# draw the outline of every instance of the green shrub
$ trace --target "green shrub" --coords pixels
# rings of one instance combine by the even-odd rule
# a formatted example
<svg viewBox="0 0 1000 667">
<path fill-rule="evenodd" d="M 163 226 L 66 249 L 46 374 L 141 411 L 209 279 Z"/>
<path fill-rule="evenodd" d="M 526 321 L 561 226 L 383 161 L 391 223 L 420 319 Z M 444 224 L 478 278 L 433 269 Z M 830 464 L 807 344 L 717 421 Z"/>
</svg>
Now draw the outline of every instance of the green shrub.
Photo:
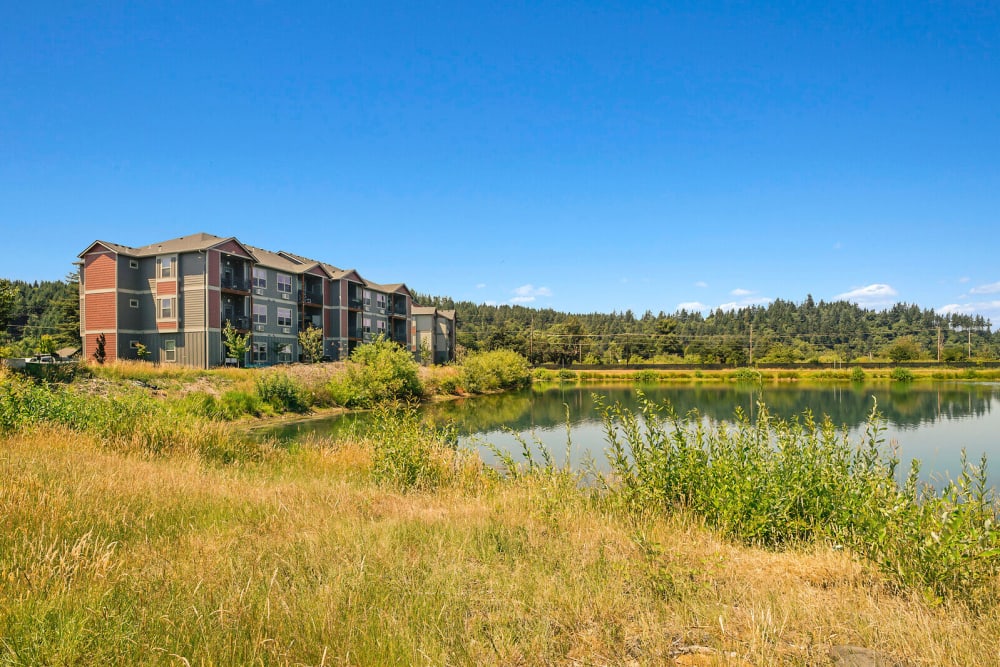
<svg viewBox="0 0 1000 667">
<path fill-rule="evenodd" d="M 656 371 L 648 369 L 644 369 L 635 373 L 633 376 L 633 382 L 641 384 L 651 384 L 657 382 L 658 378 L 658 375 Z"/>
<path fill-rule="evenodd" d="M 376 341 L 359 347 L 352 353 L 345 376 L 332 381 L 330 387 L 331 394 L 339 404 L 348 407 L 369 408 L 388 401 L 406 401 L 418 399 L 423 395 L 423 388 L 418 375 L 418 366 L 410 353 L 395 343 L 380 337 Z"/>
<path fill-rule="evenodd" d="M 287 412 L 303 413 L 309 410 L 310 404 L 309 398 L 305 389 L 289 376 L 283 373 L 273 372 L 260 375 L 256 381 L 256 391 L 261 401 L 269 405 L 278 413 Z"/>
<path fill-rule="evenodd" d="M 866 374 L 863 368 L 859 366 L 854 366 L 851 371 L 851 378 L 852 382 L 859 383 L 864 382 L 866 378 Z"/>
<path fill-rule="evenodd" d="M 904 486 L 897 483 L 898 456 L 883 449 L 883 420 L 873 408 L 862 442 L 855 445 L 826 418 L 817 423 L 807 411 L 800 420 L 773 419 L 762 404 L 754 421 L 737 409 L 735 426 L 709 426 L 696 412 L 680 419 L 669 406 L 644 402 L 638 414 L 616 405 L 602 408 L 612 480 L 598 478 L 608 492 L 639 512 L 684 510 L 698 515 L 709 526 L 741 542 L 773 548 L 822 540 L 844 544 L 877 564 L 886 575 L 903 586 L 919 589 L 931 599 L 950 597 L 972 604 L 995 603 L 992 583 L 1000 573 L 1000 536 L 997 499 L 986 482 L 985 459 L 979 467 L 965 463 L 958 482 L 949 482 L 940 493 L 917 483 L 919 464 L 915 463 Z"/>
<path fill-rule="evenodd" d="M 526 359 L 518 353 L 508 350 L 494 350 L 494 351 L 471 354 L 467 356 L 462 365 L 462 382 L 466 390 L 473 393 L 482 393 L 526 387 L 531 383 L 531 373 Z"/>
<path fill-rule="evenodd" d="M 738 382 L 753 383 L 760 384 L 763 379 L 762 373 L 758 370 L 753 368 L 739 368 L 730 375 L 731 378 Z"/>
<path fill-rule="evenodd" d="M 891 380 L 899 382 L 910 382 L 914 380 L 914 373 L 909 369 L 900 367 L 892 368 L 890 375 Z"/>
<path fill-rule="evenodd" d="M 255 416 L 260 416 L 265 409 L 258 395 L 235 389 L 224 392 L 219 400 L 219 414 L 223 419 L 232 420 L 248 415 Z"/>
<path fill-rule="evenodd" d="M 380 483 L 402 489 L 430 489 L 440 486 L 453 475 L 455 459 L 457 454 L 455 434 L 447 430 L 437 429 L 421 419 L 413 408 L 400 408 L 384 403 L 373 411 L 365 439 L 372 449 L 372 475 Z"/>
<path fill-rule="evenodd" d="M 575 381 L 577 378 L 577 374 L 573 371 L 565 368 L 559 370 L 557 374 L 560 382 L 564 382 Z"/>
</svg>

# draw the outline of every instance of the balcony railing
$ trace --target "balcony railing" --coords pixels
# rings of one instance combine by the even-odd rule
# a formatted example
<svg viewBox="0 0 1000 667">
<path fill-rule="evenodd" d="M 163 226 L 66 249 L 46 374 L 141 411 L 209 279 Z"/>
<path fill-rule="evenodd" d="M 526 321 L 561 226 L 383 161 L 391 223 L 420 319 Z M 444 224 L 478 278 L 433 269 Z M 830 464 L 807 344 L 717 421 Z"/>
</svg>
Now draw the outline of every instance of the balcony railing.
<svg viewBox="0 0 1000 667">
<path fill-rule="evenodd" d="M 348 298 L 348 307 L 352 309 L 362 309 L 362 300 L 359 296 L 359 298 Z"/>
<path fill-rule="evenodd" d="M 223 316 L 223 327 L 226 321 L 230 322 L 233 327 L 238 330 L 249 330 L 250 326 L 250 321 L 248 316 Z"/>
<path fill-rule="evenodd" d="M 350 338 L 359 339 L 363 337 L 363 332 L 362 327 L 354 326 L 349 326 L 348 331 L 348 337 Z"/>
<path fill-rule="evenodd" d="M 221 286 L 222 288 L 236 291 L 249 292 L 251 288 L 249 280 L 241 277 L 229 276 L 223 276 L 221 280 Z"/>
<path fill-rule="evenodd" d="M 301 294 L 302 303 L 309 305 L 323 305 L 323 295 L 321 291 L 303 290 Z"/>
</svg>

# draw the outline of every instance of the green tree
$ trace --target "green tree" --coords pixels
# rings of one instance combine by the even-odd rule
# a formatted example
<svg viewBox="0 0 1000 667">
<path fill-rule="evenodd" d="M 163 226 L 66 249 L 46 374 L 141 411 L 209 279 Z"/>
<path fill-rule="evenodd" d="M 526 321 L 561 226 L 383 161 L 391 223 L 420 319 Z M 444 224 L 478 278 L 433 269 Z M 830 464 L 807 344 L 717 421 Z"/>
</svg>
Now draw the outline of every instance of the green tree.
<svg viewBox="0 0 1000 667">
<path fill-rule="evenodd" d="M 59 344 L 64 346 L 77 347 L 81 345 L 80 320 L 79 271 L 75 271 L 68 274 L 65 279 L 64 286 L 59 297 L 54 301 L 53 306 L 56 310 L 58 318 L 56 325 L 56 338 Z"/>
<path fill-rule="evenodd" d="M 4 335 L 10 319 L 18 302 L 18 288 L 8 280 L 4 279 L 0 279 L 0 335 Z"/>
<path fill-rule="evenodd" d="M 902 336 L 886 347 L 884 352 L 889 359 L 896 363 L 904 361 L 916 360 L 921 357 L 922 351 L 920 345 L 916 342 L 912 336 Z"/>
<path fill-rule="evenodd" d="M 323 329 L 309 325 L 298 333 L 298 340 L 300 348 L 305 359 L 309 363 L 316 363 L 323 357 Z"/>
<path fill-rule="evenodd" d="M 136 343 L 136 354 L 140 360 L 146 360 L 151 354 L 146 345 L 142 343 Z"/>
<path fill-rule="evenodd" d="M 55 339 L 51 335 L 43 334 L 39 340 L 37 349 L 39 354 L 54 355 L 57 349 L 57 344 Z"/>
<path fill-rule="evenodd" d="M 93 357 L 98 364 L 103 364 L 106 359 L 106 338 L 104 333 L 100 333 L 97 337 L 95 351 Z"/>
<path fill-rule="evenodd" d="M 250 348 L 251 335 L 249 333 L 245 334 L 239 334 L 232 325 L 227 319 L 222 334 L 228 357 L 236 358 L 239 366 L 245 363 L 245 357 Z"/>
</svg>

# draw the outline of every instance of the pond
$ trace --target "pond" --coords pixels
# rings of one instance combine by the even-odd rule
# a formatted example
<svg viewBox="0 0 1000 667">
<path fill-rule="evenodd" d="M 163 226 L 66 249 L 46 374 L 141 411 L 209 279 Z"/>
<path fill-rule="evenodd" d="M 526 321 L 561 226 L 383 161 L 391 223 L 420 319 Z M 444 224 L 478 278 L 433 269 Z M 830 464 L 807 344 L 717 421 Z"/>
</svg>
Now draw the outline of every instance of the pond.
<svg viewBox="0 0 1000 667">
<path fill-rule="evenodd" d="M 478 447 L 486 463 L 496 463 L 494 454 L 481 444 L 485 441 L 518 454 L 522 447 L 510 430 L 530 442 L 541 441 L 561 464 L 565 459 L 568 421 L 572 443 L 570 465 L 579 466 L 590 455 L 599 468 L 606 469 L 604 432 L 594 398 L 599 395 L 606 404 L 617 402 L 636 409 L 641 393 L 654 402 L 669 401 L 680 416 L 696 409 L 703 418 L 717 422 L 733 422 L 737 406 L 748 415 L 755 415 L 762 401 L 773 415 L 788 418 L 811 410 L 815 416 L 828 415 L 836 425 L 848 428 L 854 442 L 859 438 L 875 401 L 887 421 L 886 440 L 899 443 L 904 473 L 911 458 L 921 459 L 923 478 L 932 482 L 955 476 L 960 469 L 960 451 L 964 447 L 970 461 L 977 463 L 984 452 L 995 465 L 989 470 L 990 484 L 1000 485 L 1000 414 L 992 411 L 994 400 L 1000 405 L 1000 383 L 964 382 L 877 385 L 784 383 L 763 385 L 741 384 L 624 385 L 547 385 L 512 393 L 442 402 L 420 408 L 436 424 L 454 423 L 463 445 Z M 364 428 L 365 413 L 286 424 L 266 431 L 286 442 L 310 433 L 335 437 Z"/>
</svg>

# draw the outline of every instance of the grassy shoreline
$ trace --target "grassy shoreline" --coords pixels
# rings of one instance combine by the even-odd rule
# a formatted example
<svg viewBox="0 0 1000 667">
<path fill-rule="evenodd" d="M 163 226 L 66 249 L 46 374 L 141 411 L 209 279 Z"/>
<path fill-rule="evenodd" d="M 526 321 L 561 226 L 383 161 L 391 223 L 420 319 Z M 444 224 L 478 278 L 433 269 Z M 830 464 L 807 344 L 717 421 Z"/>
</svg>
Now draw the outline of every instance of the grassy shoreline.
<svg viewBox="0 0 1000 667">
<path fill-rule="evenodd" d="M 126 369 L 109 370 L 96 386 L 90 379 L 72 391 L 27 383 L 0 373 L 0 664 L 191 664 L 338 665 L 443 664 L 632 664 L 827 665 L 832 647 L 860 644 L 899 664 L 989 665 L 1000 652 L 1000 588 L 992 552 L 996 529 L 963 511 L 965 496 L 922 497 L 896 487 L 880 458 L 855 463 L 834 431 L 775 426 L 776 449 L 752 423 L 731 432 L 683 432 L 664 421 L 660 431 L 625 430 L 635 467 L 620 467 L 604 488 L 580 485 L 578 475 L 538 461 L 498 473 L 408 412 L 375 411 L 382 427 L 363 440 L 343 444 L 315 438 L 287 448 L 245 439 L 239 428 L 260 419 L 224 420 L 194 413 L 190 393 L 224 392 L 266 373 L 221 371 L 214 388 L 202 372 L 167 371 L 136 386 Z M 854 500 L 840 519 L 869 518 L 873 524 L 847 523 L 839 532 L 803 538 L 803 520 L 822 515 L 820 504 L 803 514 L 787 511 L 807 501 L 836 501 L 841 491 Z M 886 544 L 870 538 L 884 527 L 893 527 Z M 908 558 L 912 580 L 893 574 Z"/>
</svg>

